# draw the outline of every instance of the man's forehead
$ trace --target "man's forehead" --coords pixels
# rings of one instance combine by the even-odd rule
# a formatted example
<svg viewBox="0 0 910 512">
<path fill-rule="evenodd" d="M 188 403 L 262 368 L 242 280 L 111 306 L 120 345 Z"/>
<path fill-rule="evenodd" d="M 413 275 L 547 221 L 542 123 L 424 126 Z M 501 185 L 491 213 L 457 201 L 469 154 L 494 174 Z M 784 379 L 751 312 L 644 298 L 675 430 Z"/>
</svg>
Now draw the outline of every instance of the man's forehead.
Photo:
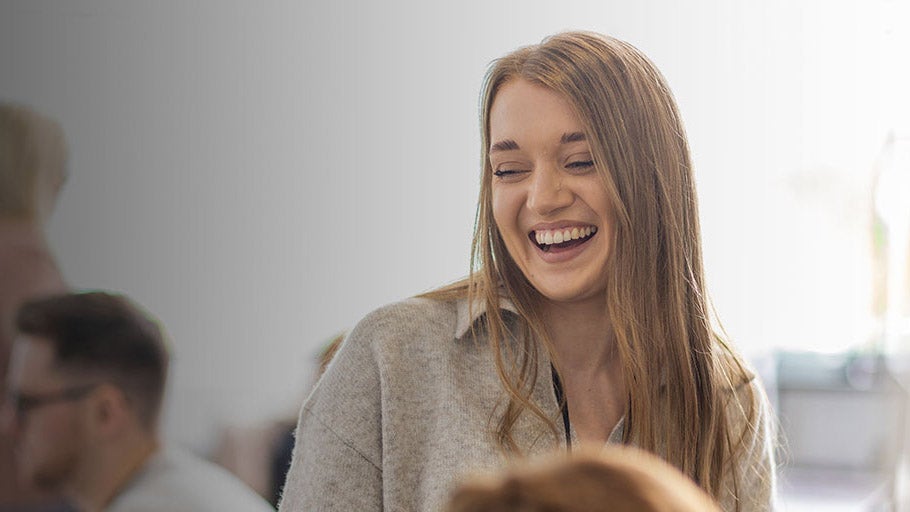
<svg viewBox="0 0 910 512">
<path fill-rule="evenodd" d="M 16 384 L 35 381 L 42 381 L 56 377 L 57 373 L 54 369 L 55 352 L 52 344 L 44 338 L 26 335 L 18 335 L 15 339 L 12 349 L 10 364 L 10 369 L 8 377 L 11 383 Z"/>
</svg>

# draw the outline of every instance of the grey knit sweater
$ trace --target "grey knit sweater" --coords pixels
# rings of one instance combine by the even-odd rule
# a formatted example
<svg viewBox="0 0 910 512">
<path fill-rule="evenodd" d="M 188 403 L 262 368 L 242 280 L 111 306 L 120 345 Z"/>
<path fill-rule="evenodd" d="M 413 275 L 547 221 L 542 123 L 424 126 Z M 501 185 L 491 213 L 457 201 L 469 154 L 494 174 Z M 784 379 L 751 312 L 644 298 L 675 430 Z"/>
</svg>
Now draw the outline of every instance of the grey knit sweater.
<svg viewBox="0 0 910 512">
<path fill-rule="evenodd" d="M 426 299 L 411 299 L 381 308 L 365 317 L 347 337 L 332 363 L 302 407 L 297 430 L 297 442 L 279 511 L 439 511 L 453 488 L 464 474 L 501 467 L 505 462 L 491 433 L 505 397 L 485 339 L 474 339 L 469 328 L 484 311 L 476 305 L 471 318 L 466 301 L 443 302 Z M 760 384 L 753 382 L 759 414 L 738 467 L 741 512 L 771 511 L 774 482 L 774 462 L 768 410 Z M 564 431 L 557 442 L 531 414 L 523 414 L 514 430 L 516 441 L 532 455 L 565 447 Z M 554 394 L 549 359 L 542 357 L 533 398 L 551 418 L 559 419 L 559 408 Z M 622 420 L 610 436 L 609 443 L 622 440 Z M 734 511 L 732 495 L 721 501 L 724 510 Z M 519 322 L 514 312 L 507 314 L 507 321 Z M 511 311 L 510 303 L 502 306 Z"/>
</svg>

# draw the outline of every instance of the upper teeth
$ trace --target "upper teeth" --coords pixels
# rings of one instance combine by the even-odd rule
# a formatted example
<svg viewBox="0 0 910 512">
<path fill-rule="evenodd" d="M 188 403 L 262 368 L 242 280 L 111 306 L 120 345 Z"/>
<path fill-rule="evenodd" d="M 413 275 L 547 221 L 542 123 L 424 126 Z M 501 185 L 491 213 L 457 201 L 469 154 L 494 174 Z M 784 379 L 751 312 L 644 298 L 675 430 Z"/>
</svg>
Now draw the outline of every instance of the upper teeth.
<svg viewBox="0 0 910 512">
<path fill-rule="evenodd" d="M 596 227 L 590 226 L 586 227 L 577 227 L 554 230 L 541 230 L 535 231 L 535 237 L 538 244 L 557 244 L 576 239 L 584 238 L 596 232 Z"/>
</svg>

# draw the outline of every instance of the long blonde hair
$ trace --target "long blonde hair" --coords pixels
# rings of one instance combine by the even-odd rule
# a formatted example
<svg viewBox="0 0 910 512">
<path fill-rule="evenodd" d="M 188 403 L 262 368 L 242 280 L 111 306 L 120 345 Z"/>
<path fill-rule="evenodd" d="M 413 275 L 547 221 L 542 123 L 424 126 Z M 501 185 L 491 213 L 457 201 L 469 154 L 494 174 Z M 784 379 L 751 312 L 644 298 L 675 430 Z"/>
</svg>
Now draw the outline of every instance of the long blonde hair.
<svg viewBox="0 0 910 512">
<path fill-rule="evenodd" d="M 639 50 L 622 41 L 592 33 L 574 32 L 553 35 L 537 45 L 521 48 L 493 62 L 487 74 L 481 98 L 482 170 L 470 275 L 466 280 L 425 295 L 432 298 L 466 297 L 485 304 L 483 323 L 503 386 L 510 397 L 495 429 L 501 446 L 508 451 L 521 451 L 512 436 L 513 425 L 527 409 L 557 434 L 555 424 L 532 399 L 541 347 L 560 369 L 539 310 L 540 297 L 511 258 L 495 223 L 492 210 L 489 113 L 498 90 L 510 80 L 520 79 L 549 88 L 569 101 L 582 123 L 598 171 L 608 192 L 615 222 L 606 290 L 609 317 L 629 396 L 625 414 L 624 441 L 660 455 L 717 498 L 724 472 L 736 470 L 732 460 L 742 439 L 734 439 L 725 403 L 733 390 L 752 378 L 740 359 L 712 326 L 712 312 L 705 292 L 696 193 L 687 140 L 675 101 L 661 73 Z M 525 321 L 518 335 L 520 346 L 513 349 L 499 303 L 501 296 L 510 299 Z M 745 409 L 746 425 L 751 425 L 754 413 Z M 751 405 L 750 387 L 745 385 L 746 403 Z"/>
</svg>

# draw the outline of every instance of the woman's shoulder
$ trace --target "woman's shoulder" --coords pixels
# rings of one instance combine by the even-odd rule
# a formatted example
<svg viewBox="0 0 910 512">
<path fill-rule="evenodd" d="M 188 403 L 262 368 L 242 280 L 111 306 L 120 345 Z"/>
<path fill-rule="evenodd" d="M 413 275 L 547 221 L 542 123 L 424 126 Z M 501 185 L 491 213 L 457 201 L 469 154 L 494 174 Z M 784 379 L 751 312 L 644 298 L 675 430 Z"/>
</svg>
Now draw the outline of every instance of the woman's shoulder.
<svg viewBox="0 0 910 512">
<path fill-rule="evenodd" d="M 382 306 L 365 315 L 356 325 L 349 336 L 357 338 L 366 337 L 370 339 L 382 340 L 419 335 L 434 335 L 438 337 L 454 336 L 460 308 L 459 300 L 441 300 L 422 297 L 412 297 Z"/>
<path fill-rule="evenodd" d="M 749 369 L 732 388 L 728 387 L 724 394 L 724 402 L 727 420 L 727 434 L 735 463 L 732 471 L 727 474 L 737 482 L 726 482 L 724 486 L 737 492 L 727 492 L 721 500 L 725 510 L 731 510 L 735 500 L 734 495 L 740 496 L 740 509 L 746 511 L 770 510 L 774 495 L 776 463 L 775 458 L 777 424 L 761 379 L 753 370 Z"/>
<path fill-rule="evenodd" d="M 776 424 L 769 400 L 763 383 L 757 372 L 745 363 L 741 357 L 734 354 L 734 359 L 728 359 L 727 376 L 723 379 L 721 397 L 726 413 L 728 427 L 734 446 L 738 446 L 744 455 L 740 460 L 748 461 L 752 464 L 758 463 L 767 465 L 769 456 L 773 460 L 773 455 Z"/>
<path fill-rule="evenodd" d="M 421 402 L 423 396 L 454 367 L 459 367 L 479 349 L 476 345 L 460 343 L 455 336 L 459 305 L 455 302 L 421 298 L 410 298 L 377 308 L 363 317 L 344 339 L 307 403 L 307 409 L 317 416 L 330 417 L 337 412 L 332 402 L 342 396 L 351 407 L 372 408 L 383 401 L 382 396 L 412 397 L 411 404 Z"/>
<path fill-rule="evenodd" d="M 465 299 L 452 298 L 442 299 L 421 296 L 406 299 L 382 306 L 366 314 L 350 331 L 339 350 L 361 358 L 367 358 L 381 364 L 386 363 L 405 364 L 396 360 L 403 356 L 412 360 L 421 353 L 432 357 L 453 350 L 466 330 L 464 326 L 470 324 L 470 310 Z"/>
<path fill-rule="evenodd" d="M 744 434 L 747 432 L 763 426 L 768 420 L 771 415 L 769 401 L 762 380 L 756 371 L 737 353 L 725 345 L 718 360 L 719 364 L 718 370 L 720 395 L 726 409 L 730 424 L 733 430 Z"/>
<path fill-rule="evenodd" d="M 354 402 L 372 404 L 378 398 L 369 396 L 371 390 L 376 390 L 384 379 L 409 375 L 420 370 L 415 362 L 428 359 L 427 354 L 437 354 L 447 339 L 452 340 L 457 307 L 454 303 L 423 298 L 410 298 L 379 307 L 365 315 L 345 337 L 332 358 L 307 404 L 307 408 L 315 410 L 333 410 L 331 403 L 324 403 L 323 396 L 343 396 Z"/>
</svg>

